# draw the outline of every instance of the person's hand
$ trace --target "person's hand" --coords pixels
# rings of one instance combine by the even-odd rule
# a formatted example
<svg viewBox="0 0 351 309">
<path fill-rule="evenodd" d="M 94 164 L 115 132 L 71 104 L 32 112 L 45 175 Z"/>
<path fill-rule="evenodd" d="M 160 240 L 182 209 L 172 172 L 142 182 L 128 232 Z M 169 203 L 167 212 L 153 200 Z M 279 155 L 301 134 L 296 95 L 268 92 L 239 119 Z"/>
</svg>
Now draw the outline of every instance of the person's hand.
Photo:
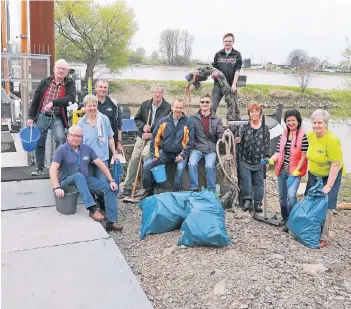
<svg viewBox="0 0 351 309">
<path fill-rule="evenodd" d="M 152 137 L 152 133 L 143 133 L 142 136 L 143 139 L 146 140 L 150 140 Z"/>
<path fill-rule="evenodd" d="M 234 139 L 236 143 L 240 143 L 241 142 L 241 138 L 239 137 L 235 137 L 235 139 Z"/>
<path fill-rule="evenodd" d="M 53 106 L 53 102 L 49 102 L 48 104 L 43 107 L 43 111 L 48 112 Z"/>
<path fill-rule="evenodd" d="M 270 163 L 270 159 L 266 158 L 262 158 L 260 161 L 260 165 L 269 165 Z"/>
<path fill-rule="evenodd" d="M 59 188 L 54 191 L 56 196 L 59 198 L 63 198 L 65 194 L 63 189 Z"/>
<path fill-rule="evenodd" d="M 178 155 L 175 160 L 176 163 L 179 163 L 183 161 L 184 160 L 182 156 L 180 155 Z"/>
<path fill-rule="evenodd" d="M 286 182 L 287 184 L 287 188 L 290 188 L 293 184 L 295 182 L 296 176 L 291 175 L 291 176 L 288 177 Z"/>
<path fill-rule="evenodd" d="M 152 162 L 156 162 L 158 159 L 158 157 L 153 157 L 152 160 Z"/>
<path fill-rule="evenodd" d="M 27 120 L 26 124 L 27 128 L 29 126 L 33 126 L 34 122 L 34 120 L 32 119 L 28 119 L 30 120 Z"/>
<path fill-rule="evenodd" d="M 84 112 L 85 114 L 86 112 L 86 108 L 83 106 L 80 110 Z"/>
<path fill-rule="evenodd" d="M 236 90 L 237 92 L 237 87 L 234 83 L 231 88 L 233 93 L 235 93 Z"/>
<path fill-rule="evenodd" d="M 114 162 L 117 162 L 119 159 L 118 153 L 116 150 L 113 154 L 113 158 Z"/>
<path fill-rule="evenodd" d="M 295 169 L 292 173 L 292 176 L 299 176 L 300 175 L 300 171 Z"/>
<path fill-rule="evenodd" d="M 114 182 L 110 182 L 110 187 L 112 191 L 114 191 L 118 190 L 118 185 L 113 181 Z"/>
<path fill-rule="evenodd" d="M 322 190 L 323 193 L 327 195 L 331 190 L 331 187 L 327 185 L 325 185 Z"/>
<path fill-rule="evenodd" d="M 123 151 L 123 146 L 121 142 L 118 142 L 117 145 L 117 153 L 122 153 Z"/>
<path fill-rule="evenodd" d="M 151 131 L 151 126 L 149 125 L 144 125 L 143 131 L 146 133 L 152 132 Z"/>
</svg>

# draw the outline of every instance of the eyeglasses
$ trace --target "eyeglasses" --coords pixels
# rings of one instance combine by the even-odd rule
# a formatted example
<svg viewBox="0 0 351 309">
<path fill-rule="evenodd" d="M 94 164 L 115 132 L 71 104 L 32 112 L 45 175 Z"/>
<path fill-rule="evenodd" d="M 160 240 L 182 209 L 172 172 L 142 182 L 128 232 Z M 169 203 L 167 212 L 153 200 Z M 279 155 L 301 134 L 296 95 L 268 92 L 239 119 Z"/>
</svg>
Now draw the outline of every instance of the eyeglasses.
<svg viewBox="0 0 351 309">
<path fill-rule="evenodd" d="M 208 104 L 211 102 L 209 101 L 201 100 L 200 103 L 202 104 L 206 104 L 204 103 Z"/>
<path fill-rule="evenodd" d="M 70 134 L 71 137 L 76 138 L 82 138 L 82 135 Z"/>
<path fill-rule="evenodd" d="M 68 71 L 68 68 L 56 67 L 57 70 Z"/>
<path fill-rule="evenodd" d="M 224 43 L 233 43 L 233 41 L 224 41 Z"/>
</svg>

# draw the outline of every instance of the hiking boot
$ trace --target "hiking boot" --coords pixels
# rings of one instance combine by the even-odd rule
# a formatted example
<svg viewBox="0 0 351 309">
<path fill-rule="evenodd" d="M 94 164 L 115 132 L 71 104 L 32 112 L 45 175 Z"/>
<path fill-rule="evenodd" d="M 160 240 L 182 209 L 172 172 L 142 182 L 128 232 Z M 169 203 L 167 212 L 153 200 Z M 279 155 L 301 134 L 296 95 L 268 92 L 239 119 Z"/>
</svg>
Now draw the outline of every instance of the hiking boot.
<svg viewBox="0 0 351 309">
<path fill-rule="evenodd" d="M 248 211 L 251 207 L 251 200 L 245 200 L 243 207 L 242 205 L 242 210 L 244 211 Z"/>
<path fill-rule="evenodd" d="M 127 188 L 123 188 L 122 195 L 125 196 L 131 196 L 132 192 L 131 190 Z"/>
<path fill-rule="evenodd" d="M 106 231 L 122 231 L 123 229 L 123 225 L 117 222 L 113 222 L 115 223 L 107 223 L 106 227 Z"/>
<path fill-rule="evenodd" d="M 31 173 L 31 176 L 41 176 L 43 173 L 44 175 L 44 173 L 43 169 L 37 168 Z"/>
<path fill-rule="evenodd" d="M 262 208 L 262 204 L 260 203 L 254 203 L 254 211 L 257 213 L 261 213 L 263 211 Z"/>
<path fill-rule="evenodd" d="M 96 210 L 96 205 L 94 209 L 95 210 L 89 210 L 89 216 L 95 221 L 99 222 L 104 221 L 105 218 L 103 214 L 98 210 Z"/>
</svg>

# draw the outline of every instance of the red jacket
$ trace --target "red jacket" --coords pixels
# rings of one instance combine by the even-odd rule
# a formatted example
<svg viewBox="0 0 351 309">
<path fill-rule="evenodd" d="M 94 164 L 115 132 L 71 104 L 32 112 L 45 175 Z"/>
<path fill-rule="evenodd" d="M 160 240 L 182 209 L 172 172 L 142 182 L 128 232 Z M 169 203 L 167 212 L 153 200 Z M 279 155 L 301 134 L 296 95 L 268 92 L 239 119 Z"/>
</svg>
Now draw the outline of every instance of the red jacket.
<svg viewBox="0 0 351 309">
<path fill-rule="evenodd" d="M 302 140 L 305 133 L 301 127 L 298 131 L 298 135 L 295 135 L 297 131 L 293 132 L 292 137 L 290 153 L 289 168 L 289 174 L 291 175 L 296 168 L 301 158 L 302 150 L 301 152 L 302 146 Z M 283 165 L 285 152 L 285 148 L 287 141 L 287 129 L 281 136 L 280 144 L 280 148 L 278 158 L 275 165 L 275 172 L 278 177 L 282 166 Z M 306 160 L 300 171 L 300 175 L 301 177 L 305 175 L 307 170 L 308 163 L 306 158 Z"/>
</svg>

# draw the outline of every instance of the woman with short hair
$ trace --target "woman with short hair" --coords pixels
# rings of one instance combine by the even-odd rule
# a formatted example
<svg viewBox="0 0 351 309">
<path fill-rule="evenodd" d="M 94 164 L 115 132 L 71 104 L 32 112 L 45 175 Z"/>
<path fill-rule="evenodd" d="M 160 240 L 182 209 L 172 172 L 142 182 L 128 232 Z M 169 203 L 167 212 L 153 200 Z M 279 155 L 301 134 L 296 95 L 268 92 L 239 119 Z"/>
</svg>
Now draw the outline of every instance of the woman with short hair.
<svg viewBox="0 0 351 309">
<path fill-rule="evenodd" d="M 118 156 L 113 138 L 114 134 L 108 117 L 100 112 L 98 110 L 98 99 L 93 95 L 88 95 L 84 97 L 83 102 L 85 110 L 85 115 L 79 121 L 77 125 L 81 127 L 83 132 L 83 144 L 87 144 L 94 150 L 96 154 L 104 163 L 108 168 L 109 152 L 109 147 L 113 155 L 114 161 L 118 160 Z M 89 174 L 103 181 L 107 181 L 107 177 L 102 173 L 100 169 L 95 167 L 95 165 L 90 165 Z"/>
<path fill-rule="evenodd" d="M 235 142 L 240 143 L 239 160 L 239 171 L 241 187 L 241 191 L 244 202 L 242 208 L 245 212 L 251 208 L 252 201 L 254 201 L 254 212 L 262 212 L 262 203 L 264 195 L 264 173 L 263 169 L 266 168 L 262 162 L 266 160 L 269 161 L 270 153 L 270 134 L 267 124 L 263 128 L 262 121 L 262 117 L 263 111 L 260 105 L 256 103 L 251 103 L 248 108 L 249 120 L 247 124 L 243 125 L 240 129 L 240 137 L 235 138 Z M 250 196 L 252 191 L 254 196 Z"/>
<path fill-rule="evenodd" d="M 308 142 L 307 137 L 302 127 L 302 118 L 300 112 L 295 109 L 288 109 L 284 115 L 284 121 L 286 124 L 286 129 L 283 133 L 277 145 L 276 152 L 270 159 L 270 163 L 275 165 L 275 172 L 278 178 L 278 186 L 280 207 L 284 225 L 283 230 L 288 233 L 288 229 L 286 225 L 291 211 L 297 200 L 296 196 L 302 177 L 306 174 L 308 165 L 306 155 L 308 148 Z"/>
<path fill-rule="evenodd" d="M 324 186 L 322 190 L 324 194 L 328 194 L 328 209 L 324 223 L 320 241 L 320 247 L 324 247 L 329 239 L 329 234 L 333 213 L 333 209 L 336 209 L 337 200 L 337 196 L 340 188 L 342 175 L 346 173 L 344 166 L 342 147 L 339 139 L 335 134 L 328 129 L 329 114 L 326 110 L 318 109 L 311 115 L 312 123 L 312 131 L 308 132 L 307 135 L 309 146 L 307 153 L 307 158 L 309 163 L 308 180 L 306 188 L 306 193 L 316 183 L 318 178 L 322 178 Z"/>
</svg>

